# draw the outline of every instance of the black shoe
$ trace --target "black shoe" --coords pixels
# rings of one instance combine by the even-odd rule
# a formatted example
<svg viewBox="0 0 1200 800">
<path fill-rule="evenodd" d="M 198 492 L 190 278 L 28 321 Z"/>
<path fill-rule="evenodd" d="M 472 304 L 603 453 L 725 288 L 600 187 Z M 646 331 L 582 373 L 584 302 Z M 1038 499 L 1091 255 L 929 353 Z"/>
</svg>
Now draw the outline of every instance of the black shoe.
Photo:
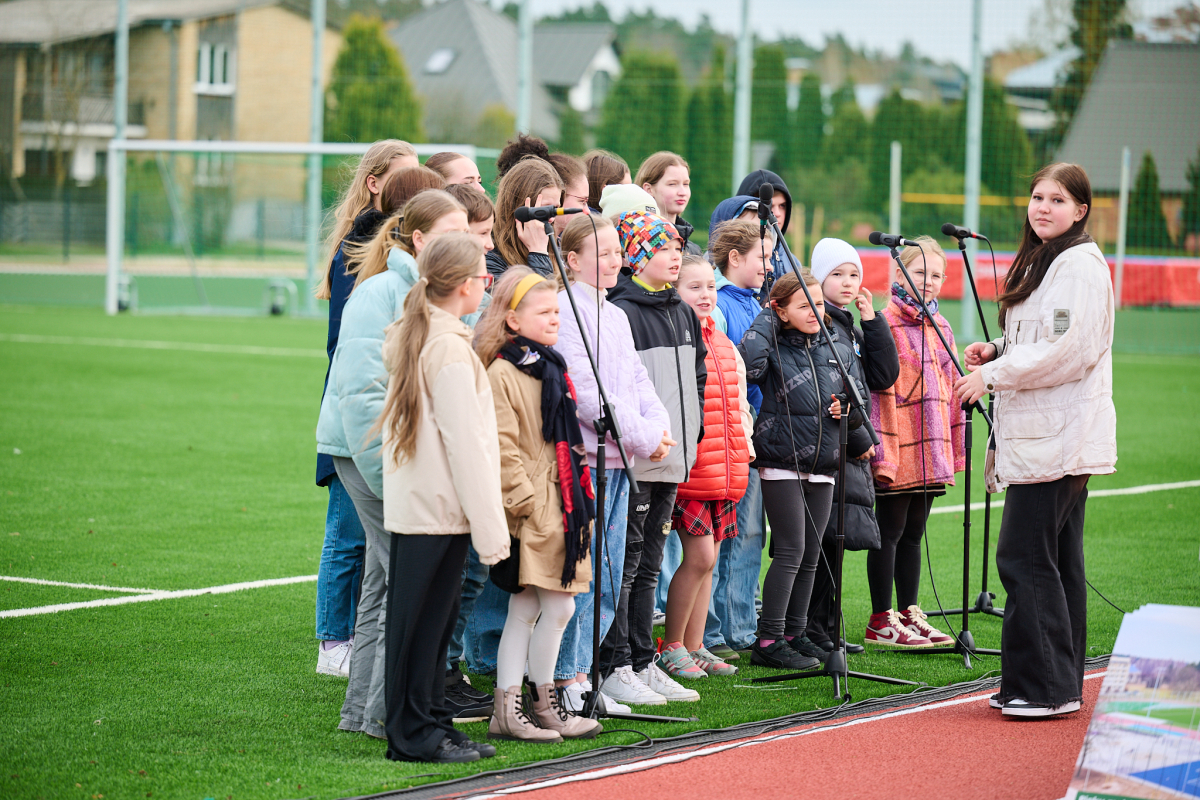
<svg viewBox="0 0 1200 800">
<path fill-rule="evenodd" d="M 785 669 L 801 671 L 814 669 L 821 666 L 821 661 L 816 658 L 802 655 L 792 648 L 785 639 L 776 639 L 770 646 L 761 647 L 759 641 L 755 642 L 750 651 L 751 655 L 751 663 L 777 669 Z"/>
<path fill-rule="evenodd" d="M 461 742 L 459 746 L 472 749 L 479 753 L 480 758 L 490 758 L 495 756 L 497 752 L 495 746 L 489 743 L 477 742 L 468 738 Z"/>
<path fill-rule="evenodd" d="M 420 761 L 428 763 L 467 763 L 480 760 L 480 753 L 472 748 L 457 744 L 448 736 L 442 739 L 432 756 L 427 759 L 416 759 L 396 754 L 390 749 L 386 752 L 386 757 L 391 760 L 404 761 Z"/>
<path fill-rule="evenodd" d="M 827 653 L 832 652 L 835 648 L 834 642 L 824 634 L 813 635 L 810 631 L 808 635 L 813 643 Z"/>
<path fill-rule="evenodd" d="M 854 643 L 848 643 L 843 640 L 843 644 L 848 655 L 849 654 L 859 654 L 865 652 L 865 648 L 863 645 Z"/>
<path fill-rule="evenodd" d="M 803 656 L 814 658 L 823 663 L 830 652 L 812 642 L 806 635 L 787 640 L 789 645 L 798 653 Z"/>
<path fill-rule="evenodd" d="M 473 689 L 460 674 L 458 681 L 452 683 L 448 682 L 445 688 L 445 705 L 452 715 L 453 721 L 457 723 L 485 721 L 490 718 L 493 712 L 494 698 L 490 695 L 486 695 Z"/>
<path fill-rule="evenodd" d="M 453 685 L 458 686 L 464 696 L 479 701 L 492 701 L 492 695 L 474 688 L 469 681 L 457 667 L 446 672 L 446 684 L 447 689 Z"/>
</svg>

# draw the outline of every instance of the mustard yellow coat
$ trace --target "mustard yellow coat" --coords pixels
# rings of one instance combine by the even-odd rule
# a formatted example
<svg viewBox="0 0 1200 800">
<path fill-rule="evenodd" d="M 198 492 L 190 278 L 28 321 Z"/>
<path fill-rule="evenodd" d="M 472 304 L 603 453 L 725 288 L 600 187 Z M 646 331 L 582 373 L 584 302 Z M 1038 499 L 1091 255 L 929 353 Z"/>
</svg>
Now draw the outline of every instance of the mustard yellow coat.
<svg viewBox="0 0 1200 800">
<path fill-rule="evenodd" d="M 577 564 L 575 580 L 565 587 L 561 583 L 565 546 L 558 468 L 554 444 L 542 438 L 541 381 L 525 374 L 508 361 L 497 359 L 487 369 L 495 406 L 499 440 L 501 489 L 510 535 L 520 540 L 520 565 L 519 580 L 522 585 L 575 593 L 588 591 L 591 578 L 590 554 Z"/>
</svg>

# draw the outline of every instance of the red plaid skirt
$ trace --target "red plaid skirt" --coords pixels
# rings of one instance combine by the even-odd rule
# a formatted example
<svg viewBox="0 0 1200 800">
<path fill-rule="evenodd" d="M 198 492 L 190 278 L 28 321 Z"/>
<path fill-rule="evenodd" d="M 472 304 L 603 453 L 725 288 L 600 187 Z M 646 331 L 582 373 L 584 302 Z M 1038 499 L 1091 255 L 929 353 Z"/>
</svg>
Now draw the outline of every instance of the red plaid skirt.
<svg viewBox="0 0 1200 800">
<path fill-rule="evenodd" d="M 691 535 L 712 535 L 717 542 L 737 536 L 736 505 L 734 501 L 726 499 L 710 501 L 686 500 L 675 502 L 672 517 L 672 529 L 685 532 Z"/>
</svg>

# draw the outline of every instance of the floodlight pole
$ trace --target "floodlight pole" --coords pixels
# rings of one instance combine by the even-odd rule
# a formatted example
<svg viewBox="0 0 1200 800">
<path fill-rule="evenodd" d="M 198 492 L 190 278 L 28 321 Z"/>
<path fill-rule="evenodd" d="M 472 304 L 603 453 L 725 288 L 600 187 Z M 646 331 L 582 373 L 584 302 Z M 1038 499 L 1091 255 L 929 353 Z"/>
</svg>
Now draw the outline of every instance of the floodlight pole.
<svg viewBox="0 0 1200 800">
<path fill-rule="evenodd" d="M 892 140 L 890 150 L 890 177 L 889 200 L 889 232 L 899 232 L 901 228 L 902 174 L 902 142 Z"/>
<path fill-rule="evenodd" d="M 979 230 L 979 208 L 980 204 L 984 80 L 981 40 L 982 20 L 982 0 L 973 0 L 972 11 L 971 67 L 967 107 L 966 156 L 964 183 L 964 196 L 963 225 L 972 230 Z M 968 301 L 965 283 L 966 275 L 964 269 L 964 280 L 959 337 L 959 341 L 973 341 L 976 334 L 974 311 Z M 977 263 L 978 251 L 978 242 L 972 238 L 967 240 L 966 256 Z"/>
<path fill-rule="evenodd" d="M 1115 307 L 1120 308 L 1122 304 L 1123 283 L 1128 219 L 1128 212 L 1131 172 L 1131 148 L 1127 146 L 1122 148 L 1122 154 L 1119 191 L 1118 228 L 1116 248 L 1115 275 L 1114 286 L 1115 292 Z"/>
<path fill-rule="evenodd" d="M 314 290 L 317 280 L 322 214 L 321 190 L 322 186 L 322 156 L 315 152 L 308 155 L 306 199 L 306 296 L 305 311 L 314 316 L 317 310 Z M 321 143 L 323 139 L 324 94 L 323 89 L 323 40 L 326 24 L 326 0 L 311 0 L 311 22 L 313 29 L 310 99 L 310 142 L 314 145 Z"/>
<path fill-rule="evenodd" d="M 751 96 L 753 61 L 753 36 L 750 25 L 750 0 L 741 0 L 741 29 L 737 47 L 735 97 L 734 120 L 734 135 L 732 187 L 731 192 L 736 194 L 742 178 L 750 172 Z"/>
<path fill-rule="evenodd" d="M 119 309 L 118 296 L 124 243 L 126 154 L 122 148 L 109 146 L 107 160 L 106 244 L 107 266 L 105 289 L 105 309 L 107 314 L 116 315 Z M 126 136 L 128 88 L 128 61 L 129 47 L 128 0 L 117 0 L 117 17 L 115 39 L 113 113 L 114 125 L 114 142 L 123 142 Z"/>
<path fill-rule="evenodd" d="M 516 126 L 519 133 L 529 134 L 531 128 L 533 81 L 533 10 L 530 0 L 520 0 L 518 11 L 518 74 Z"/>
</svg>

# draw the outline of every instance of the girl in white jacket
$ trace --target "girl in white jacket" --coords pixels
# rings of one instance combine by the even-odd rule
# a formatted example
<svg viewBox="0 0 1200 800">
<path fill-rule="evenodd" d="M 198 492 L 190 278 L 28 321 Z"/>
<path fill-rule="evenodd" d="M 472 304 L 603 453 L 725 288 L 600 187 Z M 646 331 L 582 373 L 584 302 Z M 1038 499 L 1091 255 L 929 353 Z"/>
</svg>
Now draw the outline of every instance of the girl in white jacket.
<svg viewBox="0 0 1200 800">
<path fill-rule="evenodd" d="M 446 651 L 457 617 L 468 542 L 474 546 L 483 564 L 494 564 L 508 556 L 509 536 L 501 498 L 498 435 L 491 388 L 485 369 L 471 347 L 471 329 L 459 319 L 476 311 L 490 280 L 480 239 L 468 233 L 446 233 L 424 249 L 417 261 L 420 277 L 406 297 L 402 319 L 389 327 L 382 354 L 391 376 L 386 404 L 379 422 L 383 430 L 383 526 L 392 533 L 385 631 L 387 758 L 406 761 L 465 762 L 496 754 L 493 746 L 475 743 L 453 728 L 444 697 Z"/>
<path fill-rule="evenodd" d="M 1086 641 L 1086 588 L 1082 539 L 1088 476 L 1115 472 L 1116 445 L 1111 362 L 1114 316 L 1113 293 L 1107 263 L 1085 229 L 1092 199 L 1090 183 L 1082 167 L 1057 162 L 1034 175 L 1022 241 L 1000 295 L 1000 323 L 1005 335 L 991 343 L 973 343 L 964 351 L 969 373 L 954 385 L 963 400 L 973 403 L 986 393 L 995 393 L 994 463 L 990 457 L 987 478 L 991 490 L 1008 487 L 996 557 L 998 571 L 1007 593 L 1002 634 L 1002 684 L 991 703 L 1009 716 L 1046 718 L 1080 709 Z"/>
</svg>

